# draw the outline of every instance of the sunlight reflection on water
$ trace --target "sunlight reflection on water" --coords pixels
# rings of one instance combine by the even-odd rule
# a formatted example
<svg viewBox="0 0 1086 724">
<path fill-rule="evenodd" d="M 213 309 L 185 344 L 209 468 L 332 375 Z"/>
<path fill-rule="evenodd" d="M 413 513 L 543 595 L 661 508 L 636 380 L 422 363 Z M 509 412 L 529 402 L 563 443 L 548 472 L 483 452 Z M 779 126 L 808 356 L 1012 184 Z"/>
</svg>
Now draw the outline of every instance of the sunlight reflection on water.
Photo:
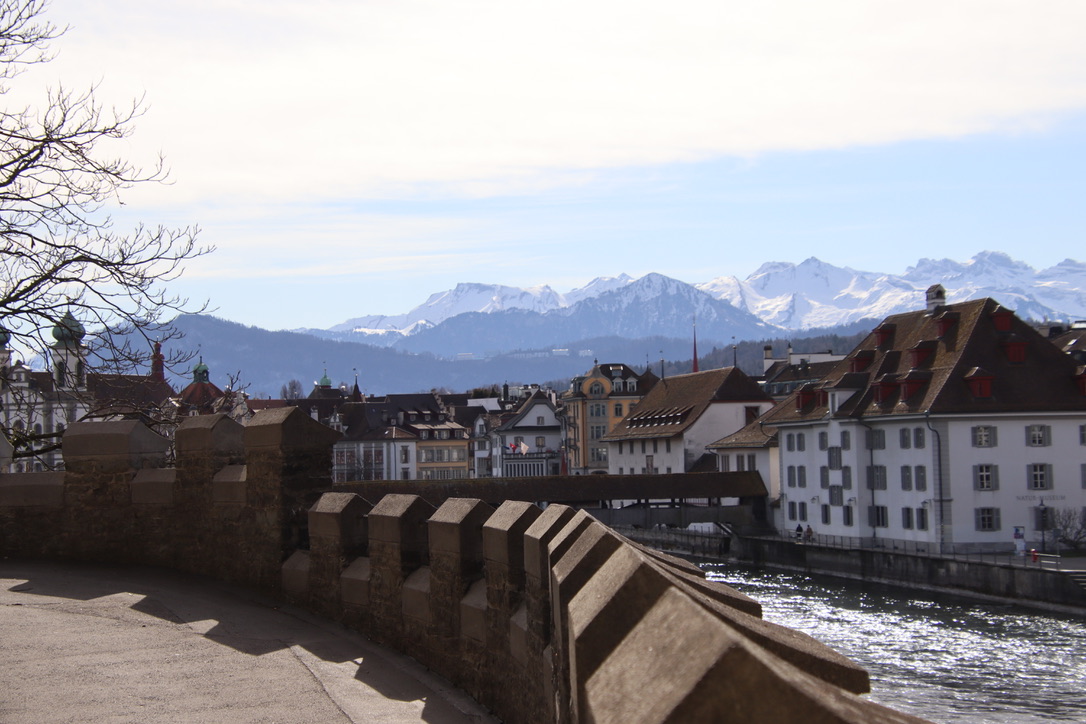
<svg viewBox="0 0 1086 724">
<path fill-rule="evenodd" d="M 761 603 L 765 619 L 809 634 L 865 667 L 871 675 L 873 701 L 944 724 L 971 723 L 1023 724 L 1055 721 L 1086 722 L 1086 619 L 938 595 L 920 595 L 903 589 L 793 573 L 764 571 L 719 564 L 702 565 L 709 578 L 725 582 Z"/>
</svg>

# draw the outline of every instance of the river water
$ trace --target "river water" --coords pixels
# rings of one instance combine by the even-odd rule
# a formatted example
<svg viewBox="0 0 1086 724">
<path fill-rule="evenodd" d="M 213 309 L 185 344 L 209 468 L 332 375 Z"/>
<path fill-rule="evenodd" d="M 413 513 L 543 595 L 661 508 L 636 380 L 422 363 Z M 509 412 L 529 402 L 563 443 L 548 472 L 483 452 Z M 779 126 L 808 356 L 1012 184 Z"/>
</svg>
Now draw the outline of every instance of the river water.
<svg viewBox="0 0 1086 724">
<path fill-rule="evenodd" d="M 958 723 L 1024 724 L 1055 721 L 1086 722 L 1086 617 L 1073 617 L 931 593 L 803 574 L 754 570 L 726 564 L 703 564 L 709 578 L 723 581 L 761 603 L 765 620 L 799 630 L 834 648 L 868 670 L 873 688 L 869 700 L 943 724 Z"/>
</svg>

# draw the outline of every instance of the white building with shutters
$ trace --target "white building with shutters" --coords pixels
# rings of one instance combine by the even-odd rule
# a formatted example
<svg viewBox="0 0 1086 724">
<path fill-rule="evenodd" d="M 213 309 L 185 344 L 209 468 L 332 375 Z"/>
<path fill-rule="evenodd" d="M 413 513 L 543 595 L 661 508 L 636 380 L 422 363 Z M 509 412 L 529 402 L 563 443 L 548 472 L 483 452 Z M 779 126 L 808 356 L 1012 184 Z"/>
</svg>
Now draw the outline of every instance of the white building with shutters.
<svg viewBox="0 0 1086 724">
<path fill-rule="evenodd" d="M 1018 546 L 1053 551 L 1055 532 L 1044 528 L 1060 510 L 1076 516 L 1086 514 L 1086 370 L 999 303 L 986 299 L 945 306 L 942 287 L 930 288 L 928 310 L 888 317 L 824 379 L 801 387 L 759 422 L 762 429 L 775 429 L 778 457 L 779 495 L 774 502 L 778 529 L 810 528 L 816 533 L 894 548 L 935 552 L 1005 550 Z"/>
</svg>

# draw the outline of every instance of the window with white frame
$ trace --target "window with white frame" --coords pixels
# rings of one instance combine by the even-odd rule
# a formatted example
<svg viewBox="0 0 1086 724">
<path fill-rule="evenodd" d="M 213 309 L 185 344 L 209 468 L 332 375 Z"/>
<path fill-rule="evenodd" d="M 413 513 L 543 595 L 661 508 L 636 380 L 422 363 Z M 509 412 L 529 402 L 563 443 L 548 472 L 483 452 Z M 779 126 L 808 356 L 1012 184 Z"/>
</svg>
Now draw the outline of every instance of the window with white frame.
<svg viewBox="0 0 1086 724">
<path fill-rule="evenodd" d="M 842 430 L 840 434 L 840 446 L 842 450 L 851 450 L 851 438 L 850 431 L 846 430 Z"/>
<path fill-rule="evenodd" d="M 888 527 L 889 523 L 887 506 L 877 505 L 868 506 L 869 518 L 869 525 L 872 527 Z"/>
<path fill-rule="evenodd" d="M 902 519 L 902 529 L 910 530 L 914 527 L 913 508 L 906 507 L 901 509 Z"/>
<path fill-rule="evenodd" d="M 799 521 L 807 521 L 808 517 L 807 512 L 807 502 L 800 502 L 798 505 Z"/>
<path fill-rule="evenodd" d="M 899 435 L 900 447 L 903 449 L 909 449 L 911 446 L 911 430 L 908 428 L 901 428 L 899 431 Z"/>
<path fill-rule="evenodd" d="M 787 451 L 795 451 L 795 433 L 787 433 L 786 436 L 786 447 Z"/>
<path fill-rule="evenodd" d="M 866 430 L 866 448 L 872 450 L 885 449 L 885 430 L 880 429 Z"/>
<path fill-rule="evenodd" d="M 925 429 L 921 427 L 918 427 L 913 429 L 913 447 L 917 449 L 923 449 L 925 446 Z"/>
<path fill-rule="evenodd" d="M 842 486 L 837 485 L 835 486 L 830 486 L 829 491 L 829 496 L 830 504 L 836 506 L 843 506 L 844 498 Z"/>
<path fill-rule="evenodd" d="M 843 466 L 841 470 L 842 483 L 842 487 L 847 490 L 852 489 L 852 470 L 851 466 Z"/>
<path fill-rule="evenodd" d="M 848 527 L 854 526 L 854 514 L 852 506 L 846 506 L 842 508 L 843 516 L 843 524 Z"/>
<path fill-rule="evenodd" d="M 913 487 L 912 472 L 911 466 L 906 465 L 901 467 L 900 474 L 901 489 L 904 491 L 911 491 Z"/>
<path fill-rule="evenodd" d="M 1027 476 L 1029 489 L 1034 490 L 1045 490 L 1050 489 L 1052 484 L 1051 465 L 1043 463 L 1032 463 L 1027 466 Z"/>
<path fill-rule="evenodd" d="M 829 468 L 826 466 L 821 466 L 819 470 L 820 476 L 820 487 L 825 489 L 829 488 L 830 481 L 830 477 Z"/>
<path fill-rule="evenodd" d="M 818 444 L 819 450 L 826 450 L 828 447 L 828 431 L 819 431 L 818 434 Z"/>
<path fill-rule="evenodd" d="M 796 487 L 796 468 L 792 465 L 788 465 L 786 471 L 786 475 L 787 483 L 788 487 Z"/>
<path fill-rule="evenodd" d="M 798 487 L 804 488 L 807 484 L 806 475 L 806 466 L 797 466 L 797 481 Z"/>
<path fill-rule="evenodd" d="M 796 438 L 796 447 L 797 451 L 805 451 L 805 433 L 797 433 Z"/>
<path fill-rule="evenodd" d="M 829 504 L 821 504 L 821 517 L 823 525 L 830 525 L 831 521 L 831 508 Z"/>
<path fill-rule="evenodd" d="M 987 532 L 1000 530 L 1001 524 L 1000 508 L 992 507 L 975 508 L 975 530 Z"/>
<path fill-rule="evenodd" d="M 1051 445 L 1051 426 L 1042 424 L 1032 424 L 1026 427 L 1026 445 L 1032 447 L 1045 447 Z"/>
<path fill-rule="evenodd" d="M 989 464 L 978 464 L 973 466 L 974 489 L 981 491 L 993 491 L 998 489 L 998 466 L 994 464 Z"/>
<path fill-rule="evenodd" d="M 985 448 L 997 446 L 997 427 L 988 425 L 980 425 L 971 428 L 971 438 L 973 447 Z"/>
<path fill-rule="evenodd" d="M 917 491 L 926 491 L 927 487 L 926 472 L 926 467 L 922 466 L 916 466 L 914 469 L 914 486 Z"/>
<path fill-rule="evenodd" d="M 915 512 L 916 530 L 928 530 L 928 512 L 926 508 L 916 508 Z"/>
</svg>

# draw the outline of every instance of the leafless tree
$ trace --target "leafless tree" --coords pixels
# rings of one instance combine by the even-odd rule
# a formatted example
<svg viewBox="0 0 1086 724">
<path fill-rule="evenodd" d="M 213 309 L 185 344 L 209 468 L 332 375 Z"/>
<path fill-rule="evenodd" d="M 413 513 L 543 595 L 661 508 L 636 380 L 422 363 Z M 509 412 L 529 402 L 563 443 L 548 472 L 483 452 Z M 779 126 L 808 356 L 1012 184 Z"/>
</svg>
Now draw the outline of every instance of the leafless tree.
<svg viewBox="0 0 1086 724">
<path fill-rule="evenodd" d="M 1053 508 L 1050 514 L 1050 529 L 1054 531 L 1058 541 L 1070 545 L 1073 549 L 1078 550 L 1086 543 L 1086 510 L 1071 508 Z"/>
<path fill-rule="evenodd" d="M 128 231 L 117 231 L 109 213 L 110 206 L 121 203 L 121 193 L 135 185 L 165 181 L 167 174 L 160 158 L 151 168 L 141 168 L 110 154 L 111 143 L 129 136 L 144 107 L 141 99 L 124 108 L 107 108 L 96 100 L 94 87 L 76 92 L 66 88 L 42 89 L 39 103 L 13 107 L 5 104 L 27 65 L 49 62 L 49 45 L 64 32 L 44 18 L 45 0 L 0 0 L 0 325 L 10 336 L 9 346 L 31 357 L 47 355 L 53 329 L 69 312 L 89 329 L 90 368 L 123 373 L 147 367 L 153 341 L 175 337 L 168 324 L 178 313 L 201 311 L 167 290 L 168 283 L 177 278 L 185 262 L 211 250 L 198 244 L 196 227 L 175 229 L 140 225 Z"/>
</svg>

